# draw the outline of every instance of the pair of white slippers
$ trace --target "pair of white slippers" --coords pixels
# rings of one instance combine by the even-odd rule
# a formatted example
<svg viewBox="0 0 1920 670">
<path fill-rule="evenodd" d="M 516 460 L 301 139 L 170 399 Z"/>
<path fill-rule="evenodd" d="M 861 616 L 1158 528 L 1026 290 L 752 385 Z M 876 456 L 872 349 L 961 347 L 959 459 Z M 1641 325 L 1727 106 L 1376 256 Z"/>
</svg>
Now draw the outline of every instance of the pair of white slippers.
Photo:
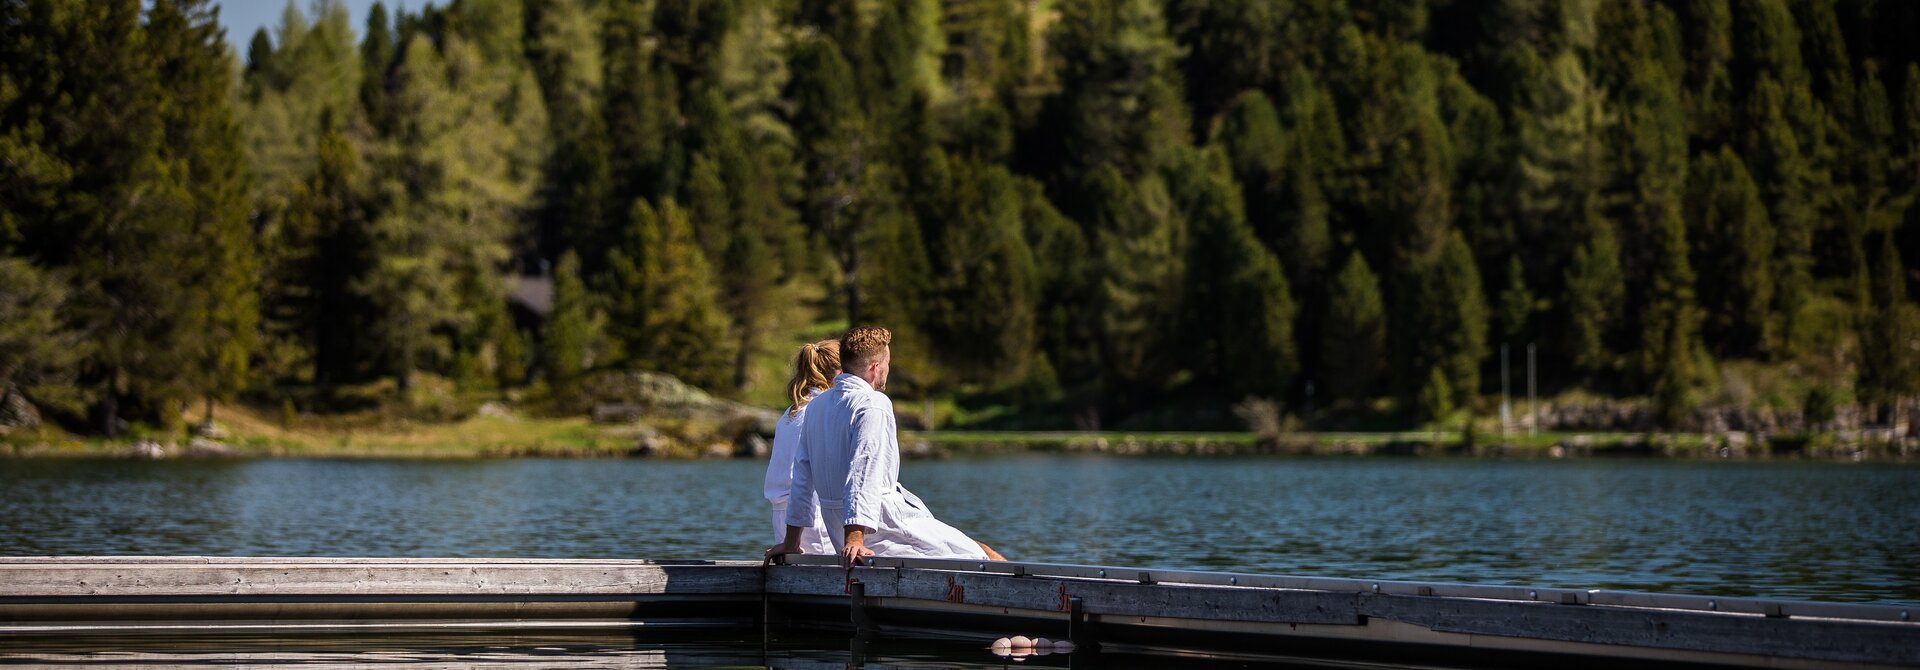
<svg viewBox="0 0 1920 670">
<path fill-rule="evenodd" d="M 1013 636 L 1000 638 L 992 642 L 989 648 L 995 654 L 1005 656 L 1043 655 L 1054 653 L 1070 653 L 1074 648 L 1074 644 L 1066 639 L 1056 641 L 1041 637 L 1029 638 L 1025 636 Z"/>
</svg>

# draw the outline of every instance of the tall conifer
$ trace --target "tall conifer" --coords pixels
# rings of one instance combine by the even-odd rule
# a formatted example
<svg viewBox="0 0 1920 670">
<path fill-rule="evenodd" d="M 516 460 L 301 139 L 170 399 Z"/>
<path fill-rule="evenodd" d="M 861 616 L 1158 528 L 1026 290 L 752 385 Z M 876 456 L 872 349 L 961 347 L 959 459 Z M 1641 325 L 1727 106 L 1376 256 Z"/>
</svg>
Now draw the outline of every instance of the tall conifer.
<svg viewBox="0 0 1920 670">
<path fill-rule="evenodd" d="M 1339 273 L 1329 285 L 1328 311 L 1321 334 L 1321 378 L 1330 394 L 1337 400 L 1364 402 L 1375 392 L 1386 354 L 1388 319 L 1381 296 L 1378 279 L 1359 252 L 1351 252 Z"/>
</svg>

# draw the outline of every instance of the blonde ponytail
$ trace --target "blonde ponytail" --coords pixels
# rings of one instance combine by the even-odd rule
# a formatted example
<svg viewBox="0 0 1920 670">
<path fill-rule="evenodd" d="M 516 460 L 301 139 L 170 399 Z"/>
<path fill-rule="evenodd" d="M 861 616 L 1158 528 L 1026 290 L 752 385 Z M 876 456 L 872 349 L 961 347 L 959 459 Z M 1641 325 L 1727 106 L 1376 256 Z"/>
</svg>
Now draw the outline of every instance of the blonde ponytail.
<svg viewBox="0 0 1920 670">
<path fill-rule="evenodd" d="M 825 340 L 803 345 L 794 358 L 792 376 L 788 385 L 788 395 L 791 405 L 789 416 L 796 414 L 809 402 L 812 393 L 828 388 L 834 375 L 838 372 L 840 367 L 839 344 L 838 340 Z"/>
</svg>

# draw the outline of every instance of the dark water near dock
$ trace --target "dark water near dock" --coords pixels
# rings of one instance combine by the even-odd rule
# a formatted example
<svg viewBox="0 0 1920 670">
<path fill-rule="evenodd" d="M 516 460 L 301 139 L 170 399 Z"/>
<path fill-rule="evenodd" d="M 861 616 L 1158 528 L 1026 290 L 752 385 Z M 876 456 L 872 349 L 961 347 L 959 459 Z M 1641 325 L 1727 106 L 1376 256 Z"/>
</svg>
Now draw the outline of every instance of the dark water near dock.
<svg viewBox="0 0 1920 670">
<path fill-rule="evenodd" d="M 905 463 L 902 477 L 941 517 L 1018 560 L 1362 578 L 1606 588 L 1843 601 L 1920 603 L 1920 467 L 1810 463 L 1701 463 L 1627 460 L 1524 462 L 1436 459 L 1136 459 L 1090 456 L 1011 456 Z M 755 559 L 772 537 L 766 506 L 759 496 L 761 462 L 598 460 L 354 461 L 311 460 L 142 461 L 0 461 L 0 556 L 61 554 Z"/>
<path fill-rule="evenodd" d="M 1173 652 L 1032 655 L 1015 658 L 999 657 L 976 642 L 868 637 L 840 634 L 787 631 L 717 633 L 682 630 L 668 634 L 635 629 L 630 635 L 612 632 L 551 635 L 447 635 L 311 637 L 288 639 L 230 636 L 120 638 L 115 640 L 11 639 L 0 647 L 0 664 L 52 668 L 140 668 L 144 670 L 241 666 L 246 668 L 391 667 L 435 669 L 505 668 L 766 668 L 786 670 L 826 670 L 907 668 L 969 670 L 1017 667 L 1082 668 L 1182 668 L 1285 670 L 1313 668 L 1437 670 L 1448 666 L 1425 662 L 1405 666 L 1389 662 L 1354 663 L 1282 656 L 1224 657 Z"/>
</svg>

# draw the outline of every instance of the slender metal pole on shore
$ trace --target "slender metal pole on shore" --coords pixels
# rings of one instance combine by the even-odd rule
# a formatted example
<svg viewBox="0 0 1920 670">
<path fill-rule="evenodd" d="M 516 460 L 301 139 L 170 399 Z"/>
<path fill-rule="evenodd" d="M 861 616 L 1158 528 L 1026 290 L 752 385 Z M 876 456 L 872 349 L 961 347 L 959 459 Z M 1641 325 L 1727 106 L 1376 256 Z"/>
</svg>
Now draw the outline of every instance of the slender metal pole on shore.
<svg viewBox="0 0 1920 670">
<path fill-rule="evenodd" d="M 1501 357 L 1501 370 L 1502 400 L 1500 408 L 1500 433 L 1503 439 L 1508 435 L 1510 416 L 1510 376 L 1508 352 L 1509 348 L 1508 344 L 1504 343 L 1500 347 Z"/>
<path fill-rule="evenodd" d="M 1528 427 L 1528 437 L 1533 437 L 1538 429 L 1539 421 L 1538 417 L 1535 355 L 1537 347 L 1530 342 L 1527 349 L 1528 381 L 1528 397 L 1530 420 Z"/>
</svg>

